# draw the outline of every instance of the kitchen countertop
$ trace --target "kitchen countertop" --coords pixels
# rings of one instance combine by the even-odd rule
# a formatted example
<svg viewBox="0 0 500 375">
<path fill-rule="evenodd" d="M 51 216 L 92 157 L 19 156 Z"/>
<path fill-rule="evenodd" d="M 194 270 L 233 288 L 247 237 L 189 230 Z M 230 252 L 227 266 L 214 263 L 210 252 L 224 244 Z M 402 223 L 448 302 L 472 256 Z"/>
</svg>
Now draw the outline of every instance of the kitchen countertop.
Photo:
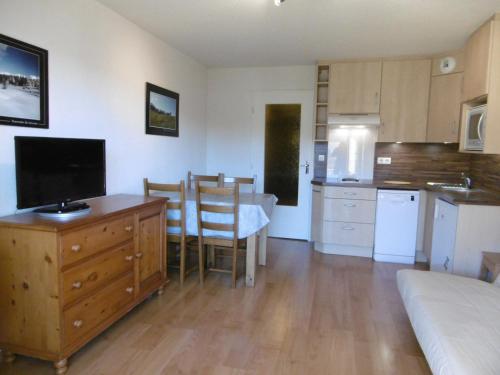
<svg viewBox="0 0 500 375">
<path fill-rule="evenodd" d="M 358 182 L 347 182 L 335 179 L 319 178 L 315 178 L 310 182 L 314 185 L 325 186 L 353 187 L 387 189 L 404 190 L 424 190 L 438 193 L 438 197 L 452 204 L 458 205 L 459 204 L 486 205 L 500 206 L 500 194 L 488 190 L 482 189 L 470 192 L 445 191 L 438 187 L 429 185 L 425 182 L 395 183 L 388 183 L 387 180 L 361 180 Z"/>
</svg>

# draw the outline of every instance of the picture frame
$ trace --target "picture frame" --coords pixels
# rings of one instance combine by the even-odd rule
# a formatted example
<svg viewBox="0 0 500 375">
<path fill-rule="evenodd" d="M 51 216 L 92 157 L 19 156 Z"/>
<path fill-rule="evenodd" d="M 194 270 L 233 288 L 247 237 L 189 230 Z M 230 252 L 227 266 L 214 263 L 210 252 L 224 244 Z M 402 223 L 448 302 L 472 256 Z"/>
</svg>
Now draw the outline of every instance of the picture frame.
<svg viewBox="0 0 500 375">
<path fill-rule="evenodd" d="M 4 125 L 28 127 L 45 129 L 49 128 L 48 69 L 48 51 L 44 49 L 4 35 L 0 33 L 0 124 Z"/>
<path fill-rule="evenodd" d="M 179 137 L 179 94 L 148 82 L 146 84 L 146 134 Z"/>
</svg>

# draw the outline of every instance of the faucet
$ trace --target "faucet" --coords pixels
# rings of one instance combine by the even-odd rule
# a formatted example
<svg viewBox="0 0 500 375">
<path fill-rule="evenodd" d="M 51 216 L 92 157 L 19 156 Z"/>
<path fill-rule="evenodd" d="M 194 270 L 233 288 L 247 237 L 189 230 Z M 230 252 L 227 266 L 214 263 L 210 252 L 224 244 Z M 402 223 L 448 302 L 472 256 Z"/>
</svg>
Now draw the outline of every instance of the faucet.
<svg viewBox="0 0 500 375">
<path fill-rule="evenodd" d="M 468 188 L 466 189 L 471 189 L 472 187 L 472 181 L 471 177 L 467 176 L 463 171 L 461 174 L 461 178 L 463 179 L 464 187 Z"/>
</svg>

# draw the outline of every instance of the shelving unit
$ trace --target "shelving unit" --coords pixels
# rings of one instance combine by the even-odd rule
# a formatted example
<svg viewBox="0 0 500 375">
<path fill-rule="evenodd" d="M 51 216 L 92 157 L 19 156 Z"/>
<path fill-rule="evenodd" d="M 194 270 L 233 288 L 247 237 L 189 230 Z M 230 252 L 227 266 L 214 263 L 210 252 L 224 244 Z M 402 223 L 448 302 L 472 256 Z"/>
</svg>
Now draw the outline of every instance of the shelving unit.
<svg viewBox="0 0 500 375">
<path fill-rule="evenodd" d="M 314 142 L 327 142 L 327 128 L 328 98 L 330 67 L 329 65 L 317 65 L 316 86 L 316 100 L 315 121 Z"/>
</svg>

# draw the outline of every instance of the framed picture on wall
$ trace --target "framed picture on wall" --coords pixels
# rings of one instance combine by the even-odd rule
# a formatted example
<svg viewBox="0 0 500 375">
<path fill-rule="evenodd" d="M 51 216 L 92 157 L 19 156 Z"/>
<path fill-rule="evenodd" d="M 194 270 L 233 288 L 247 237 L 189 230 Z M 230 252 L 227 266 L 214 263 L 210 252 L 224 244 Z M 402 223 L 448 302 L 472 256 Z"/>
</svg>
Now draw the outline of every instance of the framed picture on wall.
<svg viewBox="0 0 500 375">
<path fill-rule="evenodd" d="M 0 34 L 0 124 L 6 125 L 41 128 L 49 128 L 48 115 L 48 51 L 46 50 Z"/>
<path fill-rule="evenodd" d="M 179 94 L 149 83 L 146 83 L 146 134 L 160 135 L 178 137 L 179 135 Z"/>
</svg>

